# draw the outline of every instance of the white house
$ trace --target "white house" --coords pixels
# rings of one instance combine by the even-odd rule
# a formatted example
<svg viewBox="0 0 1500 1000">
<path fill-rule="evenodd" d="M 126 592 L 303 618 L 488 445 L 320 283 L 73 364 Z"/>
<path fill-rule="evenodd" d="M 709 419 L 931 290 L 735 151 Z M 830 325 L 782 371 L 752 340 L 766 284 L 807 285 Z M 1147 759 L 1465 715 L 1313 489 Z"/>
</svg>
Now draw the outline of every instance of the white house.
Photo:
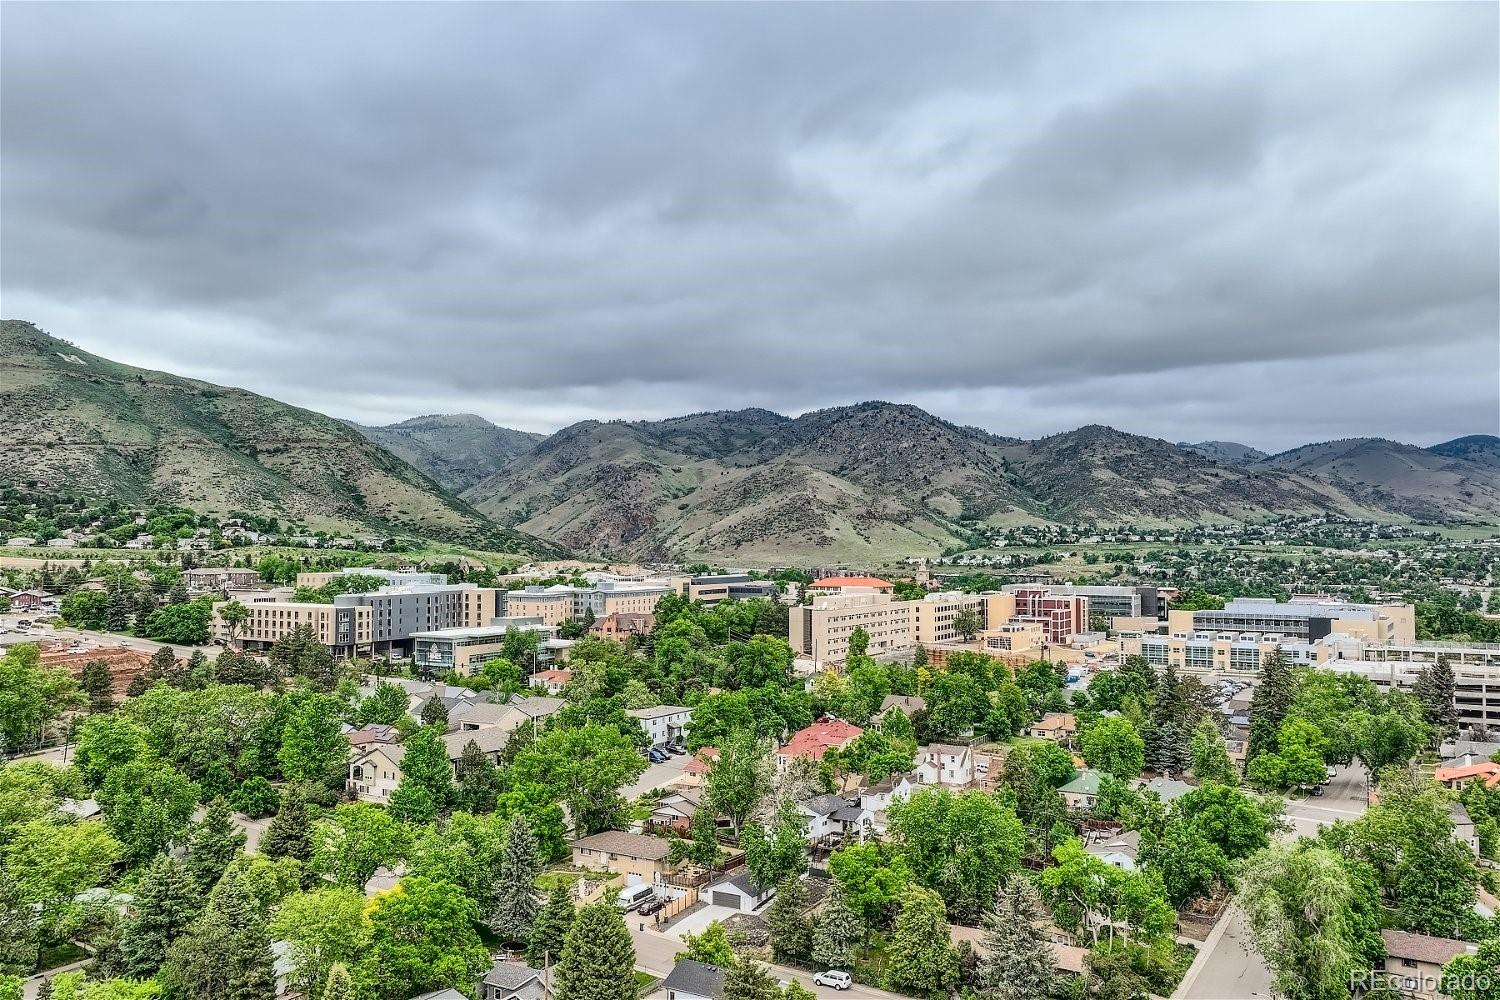
<svg viewBox="0 0 1500 1000">
<path fill-rule="evenodd" d="M 382 744 L 372 746 L 353 757 L 349 765 L 348 789 L 361 801 L 386 804 L 402 779 L 400 764 L 404 756 L 404 747 L 399 744 Z"/>
<path fill-rule="evenodd" d="M 974 757 L 970 747 L 961 745 L 939 744 L 929 744 L 918 749 L 914 771 L 920 784 L 932 784 L 959 788 L 971 786 L 974 780 Z"/>
<path fill-rule="evenodd" d="M 755 883 L 748 871 L 743 871 L 736 876 L 709 886 L 707 892 L 707 898 L 712 905 L 726 907 L 742 912 L 752 912 L 767 902 L 775 893 L 775 886 L 762 887 Z"/>
<path fill-rule="evenodd" d="M 627 710 L 627 714 L 637 719 L 646 733 L 653 747 L 661 747 L 671 744 L 685 744 L 686 736 L 691 724 L 692 708 L 680 706 L 662 705 L 650 708 Z"/>
<path fill-rule="evenodd" d="M 1129 871 L 1135 870 L 1139 850 L 1140 836 L 1139 831 L 1125 831 L 1120 833 L 1108 834 L 1099 840 L 1086 844 L 1085 849 L 1087 853 L 1118 869 Z"/>
</svg>

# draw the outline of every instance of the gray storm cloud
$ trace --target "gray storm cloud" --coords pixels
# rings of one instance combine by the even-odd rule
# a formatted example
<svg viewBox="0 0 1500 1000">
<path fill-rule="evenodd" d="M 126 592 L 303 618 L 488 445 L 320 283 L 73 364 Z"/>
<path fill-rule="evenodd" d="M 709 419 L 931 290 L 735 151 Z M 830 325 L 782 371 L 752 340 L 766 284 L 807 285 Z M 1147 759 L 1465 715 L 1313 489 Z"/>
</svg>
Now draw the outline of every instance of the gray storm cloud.
<svg viewBox="0 0 1500 1000">
<path fill-rule="evenodd" d="M 1500 428 L 1500 254 L 1497 7 L 1490 5 L 171 5 L 9 4 L 0 9 L 0 288 L 5 312 L 116 359 L 235 384 L 337 415 L 381 422 L 425 412 L 474 411 L 509 425 L 545 431 L 583 417 L 646 417 L 755 404 L 790 412 L 873 397 L 917 402 L 953 420 L 1029 437 L 1095 421 L 1172 439 L 1227 438 L 1275 449 L 1319 438 L 1377 434 L 1421 443 Z"/>
</svg>

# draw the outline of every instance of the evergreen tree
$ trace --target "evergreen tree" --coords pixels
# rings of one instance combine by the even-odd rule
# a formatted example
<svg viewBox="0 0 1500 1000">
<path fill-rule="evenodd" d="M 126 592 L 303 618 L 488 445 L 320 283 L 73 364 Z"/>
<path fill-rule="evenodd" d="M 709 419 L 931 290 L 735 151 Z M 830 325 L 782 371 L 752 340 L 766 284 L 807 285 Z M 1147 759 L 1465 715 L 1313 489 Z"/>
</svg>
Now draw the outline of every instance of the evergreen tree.
<svg viewBox="0 0 1500 1000">
<path fill-rule="evenodd" d="M 1029 881 L 1018 873 L 1011 873 L 999 888 L 994 908 L 984 917 L 983 955 L 975 976 L 978 996 L 984 1000 L 1027 1000 L 1051 995 L 1054 982 L 1053 949 L 1037 927 L 1044 916 L 1037 891 Z"/>
<path fill-rule="evenodd" d="M 565 941 L 556 975 L 555 1000 L 637 1000 L 638 988 L 634 973 L 635 954 L 630 934 L 618 909 L 612 900 L 607 899 L 581 908 Z"/>
<path fill-rule="evenodd" d="M 162 973 L 165 994 L 181 1000 L 264 1000 L 275 995 L 275 976 L 269 938 L 261 909 L 238 874 L 231 873 L 222 878 L 210 896 L 206 910 L 170 948 Z"/>
<path fill-rule="evenodd" d="M 527 944 L 537 917 L 536 880 L 542 869 L 535 838 L 525 817 L 518 815 L 511 819 L 501 854 L 494 886 L 495 908 L 489 916 L 487 923 L 492 932 L 505 943 Z"/>
<path fill-rule="evenodd" d="M 767 914 L 771 944 L 775 958 L 780 961 L 804 961 L 812 951 L 812 929 L 805 916 L 808 903 L 807 891 L 802 879 L 796 876 L 788 876 L 782 882 Z"/>
<path fill-rule="evenodd" d="M 455 808 L 477 815 L 493 812 L 502 786 L 499 770 L 482 752 L 475 741 L 470 740 L 465 746 L 456 766 Z"/>
<path fill-rule="evenodd" d="M 310 861 L 312 854 L 312 830 L 305 791 L 300 784 L 293 784 L 283 795 L 279 809 L 266 831 L 259 845 L 261 853 L 271 858 L 291 857 L 304 862 Z"/>
<path fill-rule="evenodd" d="M 149 688 L 150 683 L 145 673 L 137 673 L 131 680 L 127 686 L 126 693 L 127 697 L 138 697 L 146 692 Z"/>
<path fill-rule="evenodd" d="M 112 691 L 112 676 L 108 665 L 105 661 L 96 659 L 85 664 L 80 680 L 80 686 L 89 697 L 89 710 L 92 715 L 110 711 L 114 706 Z"/>
<path fill-rule="evenodd" d="M 335 963 L 330 969 L 326 985 L 321 1000 L 354 1000 L 355 996 L 353 981 L 346 966 L 341 963 Z"/>
<path fill-rule="evenodd" d="M 930 889 L 913 886 L 906 890 L 892 931 L 888 952 L 887 981 L 891 987 L 909 995 L 936 997 L 949 995 L 958 978 L 959 966 L 957 951 L 953 946 L 942 899 Z"/>
<path fill-rule="evenodd" d="M 1458 718 L 1454 700 L 1454 676 L 1446 656 L 1439 656 L 1434 664 L 1425 668 L 1419 673 L 1415 686 L 1415 695 L 1422 704 L 1426 721 L 1432 729 L 1434 740 L 1438 743 L 1453 736 L 1457 730 Z"/>
<path fill-rule="evenodd" d="M 38 930 L 36 912 L 23 896 L 13 877 L 0 867 L 0 976 L 6 975 L 29 976 L 36 966 L 39 953 Z"/>
<path fill-rule="evenodd" d="M 46 977 L 39 985 L 37 995 L 37 1000 L 53 1000 L 54 994 L 54 989 L 52 977 Z"/>
<path fill-rule="evenodd" d="M 147 665 L 147 676 L 149 681 L 153 683 L 159 680 L 166 680 L 171 684 L 176 673 L 177 663 L 175 656 L 170 648 L 163 646 L 154 652 Z"/>
<path fill-rule="evenodd" d="M 535 919 L 527 945 L 526 956 L 528 963 L 535 967 L 554 964 L 559 961 L 566 938 L 575 920 L 576 912 L 569 889 L 559 880 L 554 885 L 546 904 Z"/>
<path fill-rule="evenodd" d="M 1260 683 L 1253 695 L 1250 710 L 1250 730 L 1246 759 L 1252 759 L 1264 753 L 1277 753 L 1277 735 L 1294 699 L 1295 683 L 1290 664 L 1286 661 L 1279 649 L 1267 653 L 1263 658 Z"/>
<path fill-rule="evenodd" d="M 763 966 L 752 960 L 747 959 L 737 962 L 729 968 L 724 980 L 724 988 L 720 1000 L 780 1000 L 780 991 L 778 982 Z"/>
<path fill-rule="evenodd" d="M 202 649 L 195 649 L 189 657 L 184 670 L 184 688 L 188 690 L 201 690 L 215 682 L 216 676 L 214 663 L 208 659 Z"/>
<path fill-rule="evenodd" d="M 449 714 L 447 706 L 440 697 L 432 696 L 424 704 L 420 714 L 420 720 L 424 726 L 446 727 L 449 719 Z"/>
<path fill-rule="evenodd" d="M 155 860 L 146 873 L 141 890 L 136 900 L 134 916 L 124 926 L 119 941 L 119 948 L 122 974 L 134 978 L 148 978 L 155 975 L 165 961 L 169 947 L 192 923 L 203 906 L 203 896 L 198 884 L 182 862 L 162 854 Z"/>
<path fill-rule="evenodd" d="M 836 881 L 831 884 L 824 905 L 813 924 L 811 953 L 814 962 L 827 968 L 848 970 L 853 964 L 856 948 L 864 937 L 865 929 L 859 917 L 848 904 L 842 884 Z"/>
<path fill-rule="evenodd" d="M 188 844 L 187 870 L 202 892 L 207 893 L 215 886 L 236 855 L 246 844 L 245 834 L 234 826 L 229 806 L 223 798 L 216 798 L 209 806 L 202 820 L 194 826 Z"/>
</svg>

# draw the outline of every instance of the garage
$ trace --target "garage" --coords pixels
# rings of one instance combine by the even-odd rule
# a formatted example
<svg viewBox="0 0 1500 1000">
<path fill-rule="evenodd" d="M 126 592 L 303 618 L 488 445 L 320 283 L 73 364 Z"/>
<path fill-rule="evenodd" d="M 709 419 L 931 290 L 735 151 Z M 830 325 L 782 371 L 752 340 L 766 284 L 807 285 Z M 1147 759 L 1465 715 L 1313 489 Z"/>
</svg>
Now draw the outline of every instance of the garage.
<svg viewBox="0 0 1500 1000">
<path fill-rule="evenodd" d="M 743 872 L 736 877 L 724 880 L 709 887 L 707 895 L 712 905 L 740 912 L 753 912 L 769 900 L 774 893 L 774 887 L 761 887 L 755 884 L 748 872 Z"/>
</svg>

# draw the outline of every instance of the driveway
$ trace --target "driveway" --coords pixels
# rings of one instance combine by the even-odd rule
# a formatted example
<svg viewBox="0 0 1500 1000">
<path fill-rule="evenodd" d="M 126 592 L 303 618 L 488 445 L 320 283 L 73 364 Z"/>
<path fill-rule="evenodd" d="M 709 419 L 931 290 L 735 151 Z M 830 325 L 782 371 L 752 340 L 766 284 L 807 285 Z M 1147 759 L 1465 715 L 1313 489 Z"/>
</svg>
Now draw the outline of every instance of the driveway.
<svg viewBox="0 0 1500 1000">
<path fill-rule="evenodd" d="M 626 798 L 631 800 L 648 791 L 667 788 L 680 778 L 689 762 L 693 759 L 691 755 L 685 754 L 671 757 L 661 764 L 650 764 L 637 781 L 623 789 L 622 793 Z"/>
</svg>

